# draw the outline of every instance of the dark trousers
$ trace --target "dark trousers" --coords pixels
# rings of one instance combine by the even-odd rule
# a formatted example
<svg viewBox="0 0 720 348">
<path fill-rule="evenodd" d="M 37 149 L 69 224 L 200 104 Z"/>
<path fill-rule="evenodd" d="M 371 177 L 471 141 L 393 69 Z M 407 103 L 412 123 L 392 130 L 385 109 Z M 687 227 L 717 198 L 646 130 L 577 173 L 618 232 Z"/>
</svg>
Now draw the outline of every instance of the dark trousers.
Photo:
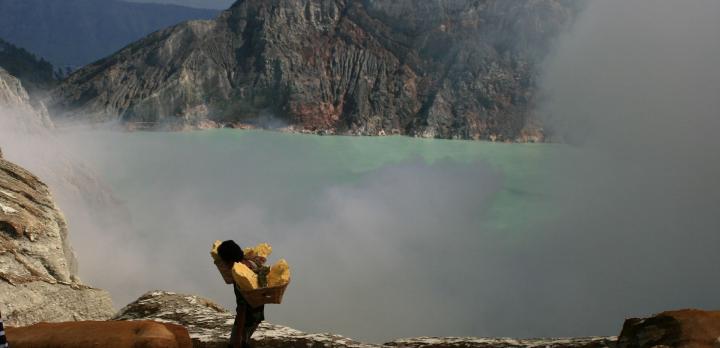
<svg viewBox="0 0 720 348">
<path fill-rule="evenodd" d="M 245 313 L 237 313 L 232 329 L 229 348 L 251 348 L 250 340 L 253 333 L 258 329 L 259 323 L 247 323 Z"/>
<path fill-rule="evenodd" d="M 7 348 L 8 346 L 5 334 L 3 323 L 1 316 L 0 317 L 0 348 Z"/>
</svg>

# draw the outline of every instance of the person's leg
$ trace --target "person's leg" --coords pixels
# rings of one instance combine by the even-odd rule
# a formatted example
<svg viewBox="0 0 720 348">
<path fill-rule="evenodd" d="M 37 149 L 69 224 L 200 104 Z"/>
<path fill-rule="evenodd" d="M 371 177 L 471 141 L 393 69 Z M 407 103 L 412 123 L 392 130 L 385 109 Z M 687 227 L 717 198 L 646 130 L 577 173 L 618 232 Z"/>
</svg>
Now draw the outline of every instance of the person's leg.
<svg viewBox="0 0 720 348">
<path fill-rule="evenodd" d="M 237 329 L 237 316 L 235 320 L 231 329 L 230 337 L 229 341 L 228 348 L 234 348 L 234 343 L 236 339 L 237 335 L 236 333 Z"/>
<path fill-rule="evenodd" d="M 230 339 L 230 343 L 229 348 L 242 348 L 243 346 L 244 337 L 245 317 L 244 313 L 236 315 L 235 321 L 232 328 Z"/>
<path fill-rule="evenodd" d="M 242 348 L 250 348 L 252 347 L 251 342 L 251 338 L 253 333 L 255 332 L 259 325 L 259 323 L 255 323 L 254 325 L 248 326 L 245 327 L 244 334 L 243 344 Z"/>
<path fill-rule="evenodd" d="M 6 338 L 3 324 L 1 312 L 0 314 L 0 348 L 7 348 L 8 346 Z"/>
</svg>

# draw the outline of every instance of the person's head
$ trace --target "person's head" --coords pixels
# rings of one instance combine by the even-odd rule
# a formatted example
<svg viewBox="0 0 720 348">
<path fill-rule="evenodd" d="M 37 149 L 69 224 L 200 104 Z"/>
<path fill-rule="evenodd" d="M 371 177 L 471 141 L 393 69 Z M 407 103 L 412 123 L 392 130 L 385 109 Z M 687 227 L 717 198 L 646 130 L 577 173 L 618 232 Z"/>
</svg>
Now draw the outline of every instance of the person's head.
<svg viewBox="0 0 720 348">
<path fill-rule="evenodd" d="M 220 244 L 218 248 L 218 254 L 223 261 L 228 264 L 232 265 L 243 260 L 244 254 L 242 248 L 232 240 L 227 240 Z"/>
</svg>

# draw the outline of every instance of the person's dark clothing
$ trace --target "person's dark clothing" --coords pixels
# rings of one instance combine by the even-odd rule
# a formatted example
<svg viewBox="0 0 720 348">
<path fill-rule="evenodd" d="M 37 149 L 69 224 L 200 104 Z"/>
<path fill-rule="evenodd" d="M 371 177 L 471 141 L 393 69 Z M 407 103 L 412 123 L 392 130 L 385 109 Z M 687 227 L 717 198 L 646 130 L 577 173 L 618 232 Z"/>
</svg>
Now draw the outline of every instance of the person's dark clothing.
<svg viewBox="0 0 720 348">
<path fill-rule="evenodd" d="M 264 314 L 264 305 L 254 308 L 248 304 L 236 286 L 233 286 L 236 298 L 236 317 L 233 326 L 230 341 L 233 343 L 238 334 L 242 335 L 243 348 L 250 347 L 250 338 L 261 322 L 265 319 Z"/>
<path fill-rule="evenodd" d="M 1 314 L 0 317 L 0 348 L 7 348 L 8 346 L 4 329 L 2 318 Z"/>
<path fill-rule="evenodd" d="M 235 285 L 234 290 L 236 298 L 236 313 L 238 314 L 245 313 L 246 323 L 246 327 L 257 325 L 265 319 L 264 314 L 264 305 L 254 308 L 249 305 L 244 298 L 241 293 Z"/>
</svg>

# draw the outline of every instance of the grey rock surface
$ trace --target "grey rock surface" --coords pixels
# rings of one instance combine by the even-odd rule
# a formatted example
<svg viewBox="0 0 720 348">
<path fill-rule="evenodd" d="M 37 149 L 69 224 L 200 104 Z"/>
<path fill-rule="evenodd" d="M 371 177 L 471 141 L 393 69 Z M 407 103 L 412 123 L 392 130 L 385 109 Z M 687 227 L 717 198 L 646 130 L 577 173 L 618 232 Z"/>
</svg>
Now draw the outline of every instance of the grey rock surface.
<svg viewBox="0 0 720 348">
<path fill-rule="evenodd" d="M 45 128 L 52 127 L 52 123 L 49 117 L 47 109 L 42 102 L 32 102 L 26 90 L 19 80 L 0 67 L 0 111 L 19 113 L 23 115 L 24 127 L 28 129 L 35 128 Z"/>
<path fill-rule="evenodd" d="M 616 338 L 612 337 L 580 338 L 576 339 L 544 339 L 526 340 L 483 338 L 432 338 L 428 337 L 398 340 L 380 345 L 362 343 L 341 336 L 324 333 L 316 334 L 306 333 L 287 327 L 263 322 L 253 336 L 254 345 L 259 348 L 272 348 L 287 347 L 291 348 L 322 347 L 372 348 L 387 347 L 437 348 L 444 347 L 458 347 L 537 348 L 541 347 L 562 348 L 610 348 L 615 347 Z M 147 293 L 121 310 L 114 319 L 119 320 L 154 320 L 182 325 L 187 328 L 193 341 L 194 347 L 227 347 L 230 332 L 235 316 L 210 300 L 195 296 L 163 291 L 153 291 Z"/>
<path fill-rule="evenodd" d="M 420 2 L 409 0 L 245 0 L 237 2 L 215 20 L 187 22 L 153 34 L 107 58 L 81 69 L 54 90 L 50 103 L 51 111 L 61 119 L 102 121 L 121 120 L 131 128 L 176 129 L 214 127 L 262 126 L 268 118 L 290 131 L 367 135 L 402 134 L 425 137 L 477 139 L 508 141 L 539 141 L 543 139 L 542 130 L 530 113 L 533 104 L 539 65 L 557 35 L 571 24 L 581 1 L 567 0 L 448 0 Z"/>
<path fill-rule="evenodd" d="M 180 294 L 164 291 L 151 291 L 142 296 L 136 301 L 123 308 L 113 319 L 118 320 L 152 320 L 182 325 L 187 328 L 193 341 L 194 347 L 211 348 L 219 347 L 226 348 L 228 344 L 229 336 L 234 320 L 234 315 L 212 301 L 197 296 Z M 308 334 L 286 327 L 263 322 L 252 337 L 256 348 L 271 347 L 358 347 L 373 347 L 340 336 L 328 334 Z"/>
<path fill-rule="evenodd" d="M 494 338 L 474 338 L 446 337 L 442 338 L 434 337 L 419 337 L 421 338 L 402 339 L 387 343 L 386 346 L 412 348 L 509 348 L 612 348 L 616 347 L 617 341 L 617 337 L 588 337 L 584 338 L 528 339 Z"/>
<path fill-rule="evenodd" d="M 67 225 L 62 214 L 57 208 L 47 186 L 27 170 L 0 158 L 0 310 L 10 326 L 22 326 L 45 321 L 100 320 L 109 318 L 114 312 L 109 294 L 103 290 L 94 289 L 83 284 L 77 276 L 77 263 L 72 249 L 69 244 Z"/>
<path fill-rule="evenodd" d="M 11 326 L 24 326 L 43 321 L 101 320 L 110 318 L 115 312 L 108 292 L 87 286 L 78 277 L 78 263 L 69 242 L 68 234 L 70 229 L 63 215 L 56 206 L 71 207 L 70 218 L 74 218 L 75 237 L 86 238 L 100 231 L 110 233 L 124 227 L 129 214 L 103 182 L 87 167 L 67 153 L 56 137 L 46 111 L 33 105 L 21 82 L 0 68 L 0 174 L 0 311 Z M 2 158 L 3 154 L 23 164 L 23 167 Z M 113 247 L 94 242 L 97 247 L 106 248 Z M 48 184 L 56 195 L 51 195 Z"/>
</svg>

